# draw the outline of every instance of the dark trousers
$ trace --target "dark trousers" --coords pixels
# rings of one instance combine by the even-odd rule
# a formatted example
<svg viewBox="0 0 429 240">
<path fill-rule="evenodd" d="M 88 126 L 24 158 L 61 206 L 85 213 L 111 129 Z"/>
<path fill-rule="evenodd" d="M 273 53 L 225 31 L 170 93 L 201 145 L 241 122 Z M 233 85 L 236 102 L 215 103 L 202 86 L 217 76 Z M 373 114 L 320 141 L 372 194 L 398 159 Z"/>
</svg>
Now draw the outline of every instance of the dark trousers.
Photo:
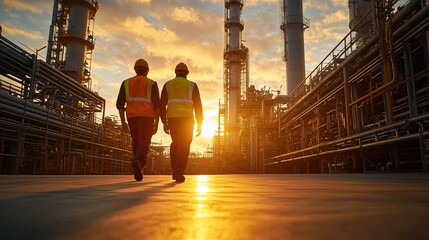
<svg viewBox="0 0 429 240">
<path fill-rule="evenodd" d="M 189 157 L 190 147 L 193 137 L 194 122 L 193 118 L 168 118 L 168 125 L 170 129 L 170 133 L 172 141 L 170 148 L 170 155 L 172 170 L 174 175 L 184 175 Z"/>
<path fill-rule="evenodd" d="M 131 135 L 132 140 L 133 156 L 133 160 L 137 160 L 140 161 L 141 167 L 145 167 L 147 160 L 147 156 L 149 151 L 149 147 L 151 142 L 152 132 L 153 132 L 154 118 L 152 117 L 136 117 L 127 119 Z"/>
</svg>

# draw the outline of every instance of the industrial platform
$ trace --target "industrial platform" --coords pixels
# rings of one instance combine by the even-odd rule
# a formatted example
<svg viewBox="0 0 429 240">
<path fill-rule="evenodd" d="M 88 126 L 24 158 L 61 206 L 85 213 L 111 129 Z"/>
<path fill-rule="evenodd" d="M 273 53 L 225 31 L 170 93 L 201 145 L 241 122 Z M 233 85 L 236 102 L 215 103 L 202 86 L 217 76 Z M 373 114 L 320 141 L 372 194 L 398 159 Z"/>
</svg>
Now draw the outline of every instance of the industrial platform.
<svg viewBox="0 0 429 240">
<path fill-rule="evenodd" d="M 429 174 L 418 173 L 384 174 L 371 174 L 295 175 L 189 175 L 185 183 L 174 183 L 169 175 L 147 175 L 142 182 L 134 182 L 132 175 L 124 176 L 72 176 L 0 175 L 0 239 L 195 239 L 429 239 Z"/>
</svg>

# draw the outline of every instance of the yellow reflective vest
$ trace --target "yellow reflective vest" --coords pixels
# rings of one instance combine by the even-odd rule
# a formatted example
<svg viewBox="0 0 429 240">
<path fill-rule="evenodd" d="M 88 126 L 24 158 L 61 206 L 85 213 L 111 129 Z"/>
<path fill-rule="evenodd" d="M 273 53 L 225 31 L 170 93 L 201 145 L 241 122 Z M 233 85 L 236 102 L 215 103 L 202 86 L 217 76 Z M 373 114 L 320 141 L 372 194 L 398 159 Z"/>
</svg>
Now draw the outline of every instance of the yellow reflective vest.
<svg viewBox="0 0 429 240">
<path fill-rule="evenodd" d="M 151 96 L 152 86 L 156 82 L 144 76 L 138 75 L 128 79 L 124 81 L 124 86 L 127 106 L 126 107 L 126 112 L 127 118 L 140 117 L 155 117 L 152 100 L 151 101 Z"/>
<path fill-rule="evenodd" d="M 176 77 L 166 83 L 166 88 L 168 96 L 167 109 L 167 118 L 188 117 L 194 118 L 193 109 L 193 102 L 192 98 L 193 90 L 195 83 L 186 79 L 182 77 Z"/>
</svg>

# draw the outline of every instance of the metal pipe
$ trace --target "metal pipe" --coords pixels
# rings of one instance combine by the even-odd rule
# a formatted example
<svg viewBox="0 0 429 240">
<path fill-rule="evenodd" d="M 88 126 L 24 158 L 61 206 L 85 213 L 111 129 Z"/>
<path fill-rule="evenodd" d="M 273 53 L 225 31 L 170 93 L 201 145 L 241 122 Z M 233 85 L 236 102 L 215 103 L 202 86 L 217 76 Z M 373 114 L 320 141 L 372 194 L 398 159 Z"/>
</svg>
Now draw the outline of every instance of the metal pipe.
<svg viewBox="0 0 429 240">
<path fill-rule="evenodd" d="M 366 44 L 356 50 L 350 55 L 341 62 L 338 67 L 334 69 L 325 77 L 323 82 L 321 82 L 303 96 L 296 102 L 291 106 L 290 111 L 299 106 L 310 96 L 314 93 L 318 91 L 321 87 L 330 82 L 329 79 L 336 77 L 342 69 L 342 67 L 346 66 L 359 57 L 366 56 L 368 55 L 368 50 L 374 46 L 378 40 L 378 36 L 375 35 L 367 41 Z M 405 23 L 392 34 L 394 39 L 400 36 L 403 36 L 405 31 L 407 31 L 412 26 L 419 22 L 426 17 L 429 13 L 429 5 L 427 5 L 409 20 Z M 397 24 L 409 15 L 419 4 L 419 0 L 412 0 L 393 18 L 392 22 L 393 26 Z M 376 53 L 378 50 L 374 48 L 369 54 L 372 52 Z"/>
<path fill-rule="evenodd" d="M 421 133 L 414 133 L 416 134 L 407 135 L 400 137 L 376 142 L 365 144 L 334 150 L 329 150 L 324 152 L 320 152 L 313 154 L 306 155 L 298 157 L 292 157 L 288 159 L 279 160 L 274 162 L 266 163 L 266 165 L 273 165 L 281 163 L 294 161 L 312 158 L 316 158 L 321 156 L 332 155 L 336 155 L 341 153 L 345 153 L 349 152 L 356 151 L 367 148 L 378 147 L 390 144 L 401 143 L 399 142 L 407 141 L 419 138 L 420 134 Z M 429 136 L 429 131 L 424 131 L 426 132 L 422 132 L 423 136 Z"/>
<path fill-rule="evenodd" d="M 288 153 L 283 154 L 273 157 L 267 160 L 286 157 L 295 154 L 302 153 L 313 150 L 318 150 L 325 147 L 334 146 L 340 143 L 352 142 L 354 140 L 367 136 L 379 134 L 384 132 L 414 123 L 420 122 L 429 119 L 429 113 L 424 114 L 420 115 L 414 117 L 387 125 L 374 129 L 363 132 L 347 137 L 327 142 L 324 142 L 311 147 Z"/>
</svg>

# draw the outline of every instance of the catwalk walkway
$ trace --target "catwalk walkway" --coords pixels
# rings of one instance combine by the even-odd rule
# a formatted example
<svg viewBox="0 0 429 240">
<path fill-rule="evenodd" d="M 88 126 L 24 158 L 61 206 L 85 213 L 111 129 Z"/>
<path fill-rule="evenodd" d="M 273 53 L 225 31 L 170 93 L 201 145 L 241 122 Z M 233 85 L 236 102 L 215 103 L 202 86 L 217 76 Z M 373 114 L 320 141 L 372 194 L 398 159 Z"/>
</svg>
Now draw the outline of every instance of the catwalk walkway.
<svg viewBox="0 0 429 240">
<path fill-rule="evenodd" d="M 326 175 L 207 175 L 187 176 L 187 182 L 178 184 L 172 181 L 170 176 L 145 176 L 144 182 L 134 182 L 132 176 L 50 176 L 0 175 L 0 239 L 149 239 L 154 240 L 187 239 L 429 239 L 429 174 L 415 173 L 417 174 L 348 174 Z"/>
</svg>

